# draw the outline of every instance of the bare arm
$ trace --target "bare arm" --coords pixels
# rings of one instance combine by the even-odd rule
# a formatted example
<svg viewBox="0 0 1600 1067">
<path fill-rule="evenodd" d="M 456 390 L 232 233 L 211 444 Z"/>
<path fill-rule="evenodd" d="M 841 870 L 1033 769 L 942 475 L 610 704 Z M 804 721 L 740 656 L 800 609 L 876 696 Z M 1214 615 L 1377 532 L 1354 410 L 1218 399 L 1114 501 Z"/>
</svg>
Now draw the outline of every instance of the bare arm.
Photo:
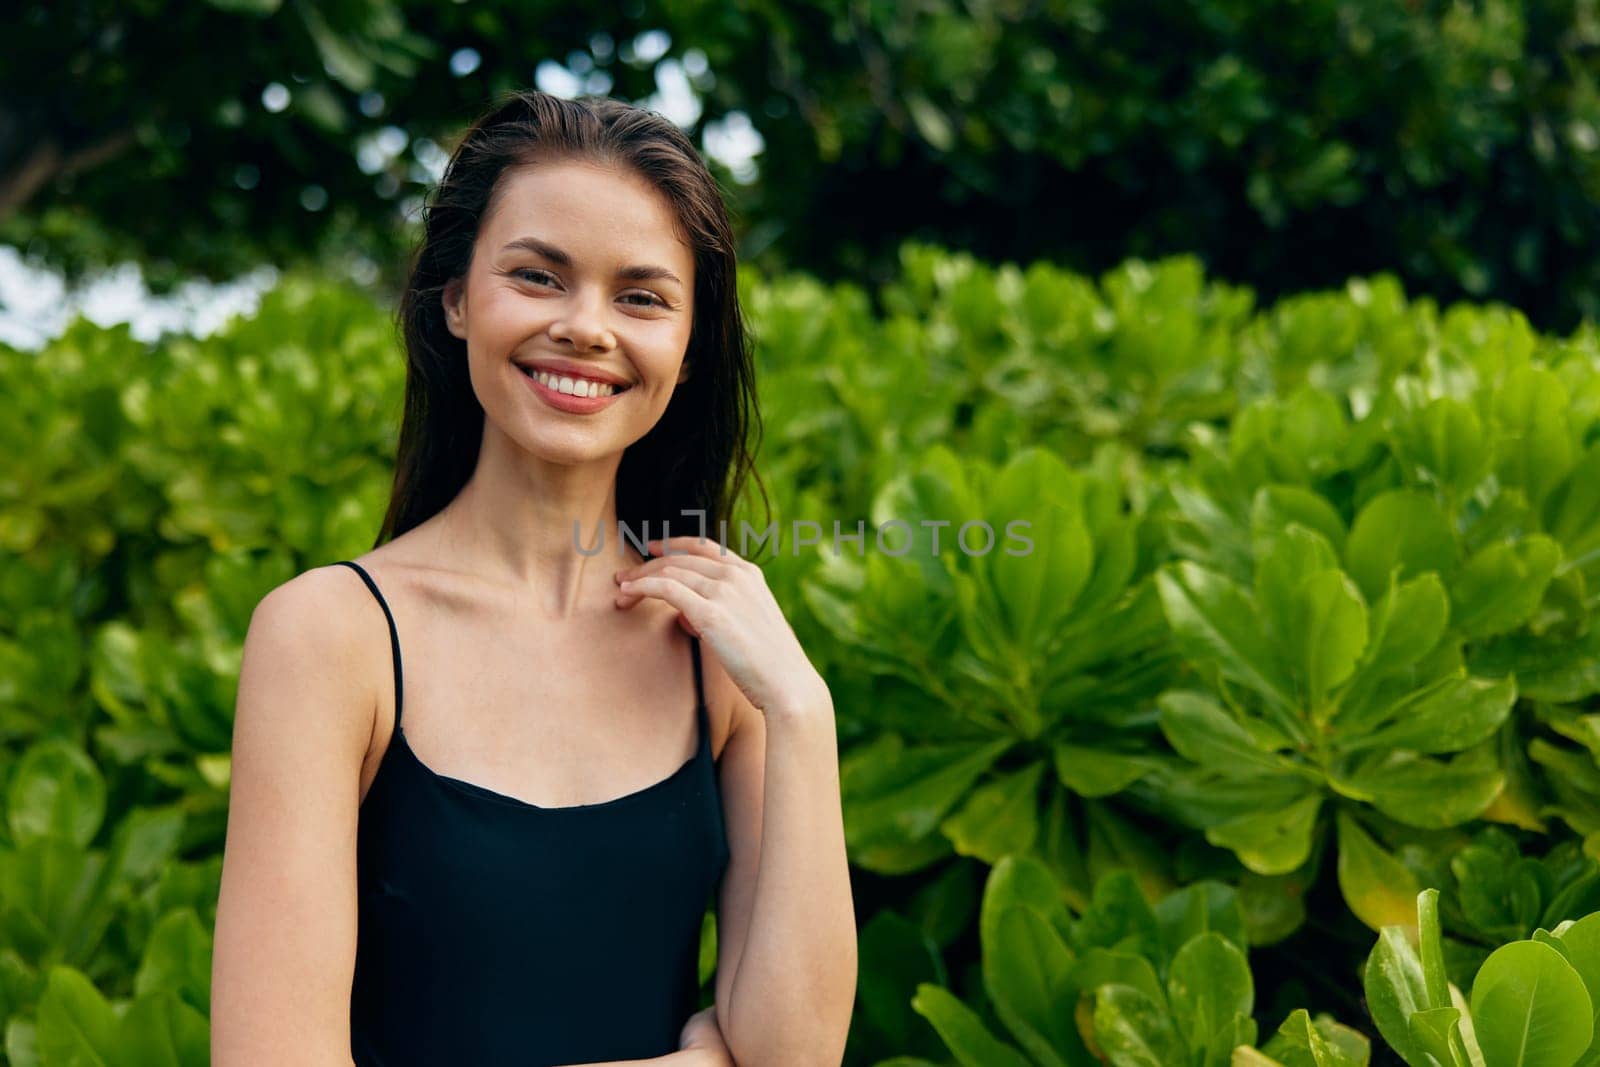
<svg viewBox="0 0 1600 1067">
<path fill-rule="evenodd" d="M 218 1066 L 285 1064 L 348 1067 L 352 1064 L 349 1015 L 357 932 L 356 843 L 360 772 L 375 718 L 374 665 L 364 661 L 378 645 L 359 636 L 368 619 L 353 606 L 362 590 L 331 567 L 312 570 L 271 591 L 254 609 L 245 643 L 234 723 L 229 811 L 215 931 L 211 1026 L 211 1061 Z"/>
<path fill-rule="evenodd" d="M 809 707 L 759 711 L 731 686 L 727 687 L 738 704 L 736 726 L 720 758 L 732 858 L 719 903 L 719 954 L 716 994 L 717 1019 L 738 1067 L 817 1065 L 836 1067 L 842 1061 L 854 998 L 857 972 L 856 931 L 843 828 L 833 703 L 824 690 Z"/>
</svg>

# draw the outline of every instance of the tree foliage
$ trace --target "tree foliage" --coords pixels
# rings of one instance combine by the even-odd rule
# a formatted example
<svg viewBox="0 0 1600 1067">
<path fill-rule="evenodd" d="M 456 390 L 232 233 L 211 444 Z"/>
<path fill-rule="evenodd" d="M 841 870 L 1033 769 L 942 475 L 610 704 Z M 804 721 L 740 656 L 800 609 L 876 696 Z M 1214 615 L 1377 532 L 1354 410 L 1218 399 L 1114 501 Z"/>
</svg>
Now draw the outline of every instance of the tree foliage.
<svg viewBox="0 0 1600 1067">
<path fill-rule="evenodd" d="M 1593 5 L 1565 0 L 1388 3 L 1311 0 L 1293 5 L 1210 0 L 1182 4 L 1093 0 L 933 0 L 915 5 L 845 0 L 783 5 L 699 0 L 632 0 L 615 10 L 540 2 L 405 0 L 212 0 L 204 4 L 72 0 L 25 6 L 12 16 L 0 90 L 0 237 L 74 271 L 127 255 L 145 259 L 158 286 L 188 271 L 219 277 L 261 262 L 364 255 L 391 285 L 404 267 L 404 216 L 464 123 L 497 92 L 534 84 L 541 62 L 564 63 L 579 87 L 643 101 L 667 65 L 694 56 L 695 136 L 734 111 L 746 113 L 766 144 L 754 185 L 727 183 L 739 209 L 746 257 L 879 284 L 893 274 L 898 242 L 911 235 L 999 260 L 1051 259 L 1082 270 L 1103 271 L 1126 257 L 1196 251 L 1213 273 L 1252 285 L 1267 299 L 1382 269 L 1436 299 L 1499 299 L 1522 309 L 1538 327 L 1567 331 L 1581 314 L 1600 318 L 1600 34 Z M 265 110 L 262 92 L 275 82 L 290 92 L 284 111 Z M 391 160 L 370 145 L 390 125 L 402 132 Z M 641 32 L 665 30 L 665 52 L 633 47 Z M 464 48 L 481 62 L 459 77 L 450 62 Z"/>
</svg>

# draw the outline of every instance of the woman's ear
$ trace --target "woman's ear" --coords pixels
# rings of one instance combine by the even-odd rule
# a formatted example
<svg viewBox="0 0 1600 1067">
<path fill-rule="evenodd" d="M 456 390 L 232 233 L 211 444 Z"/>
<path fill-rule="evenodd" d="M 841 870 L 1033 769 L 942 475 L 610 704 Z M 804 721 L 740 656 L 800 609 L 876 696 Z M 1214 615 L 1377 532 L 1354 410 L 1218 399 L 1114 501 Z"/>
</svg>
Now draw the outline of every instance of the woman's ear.
<svg viewBox="0 0 1600 1067">
<path fill-rule="evenodd" d="M 680 371 L 677 378 L 677 383 L 682 384 L 689 378 L 691 370 L 690 361 L 685 357 L 680 367 Z"/>
<path fill-rule="evenodd" d="M 465 299 L 464 286 L 460 278 L 454 278 L 447 282 L 442 292 L 442 304 L 448 331 L 458 338 L 466 340 L 465 317 Z"/>
</svg>

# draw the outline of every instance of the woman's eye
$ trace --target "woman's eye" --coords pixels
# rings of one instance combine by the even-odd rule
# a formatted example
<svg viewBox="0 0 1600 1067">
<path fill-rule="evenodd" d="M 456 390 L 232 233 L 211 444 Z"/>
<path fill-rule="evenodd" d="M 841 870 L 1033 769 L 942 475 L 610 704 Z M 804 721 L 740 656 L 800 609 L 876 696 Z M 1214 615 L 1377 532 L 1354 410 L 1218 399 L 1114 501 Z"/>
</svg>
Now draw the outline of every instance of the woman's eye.
<svg viewBox="0 0 1600 1067">
<path fill-rule="evenodd" d="M 549 272 L 534 268 L 519 268 L 510 273 L 515 277 L 529 281 L 535 284 L 554 284 L 555 278 Z M 655 307 L 663 307 L 667 306 L 665 302 L 652 294 L 635 292 L 622 295 L 622 299 L 626 301 L 638 301 L 634 306 Z"/>
</svg>

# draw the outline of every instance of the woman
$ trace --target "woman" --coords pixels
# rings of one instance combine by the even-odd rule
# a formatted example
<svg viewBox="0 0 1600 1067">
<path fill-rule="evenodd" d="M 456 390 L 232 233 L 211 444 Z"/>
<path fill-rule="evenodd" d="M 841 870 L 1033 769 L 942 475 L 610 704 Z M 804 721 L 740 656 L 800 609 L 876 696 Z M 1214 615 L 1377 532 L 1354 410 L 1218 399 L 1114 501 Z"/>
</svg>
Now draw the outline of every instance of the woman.
<svg viewBox="0 0 1600 1067">
<path fill-rule="evenodd" d="M 839 1064 L 856 983 L 855 928 L 844 846 L 832 701 L 754 565 L 714 541 L 679 535 L 638 548 L 629 539 L 720 527 L 751 463 L 744 437 L 754 416 L 752 364 L 737 301 L 732 233 L 717 185 L 687 138 L 660 115 L 608 99 L 564 100 L 531 91 L 511 96 L 468 130 L 435 193 L 401 310 L 409 369 L 392 502 L 374 549 L 361 558 L 311 570 L 269 592 L 252 615 L 240 674 L 229 816 L 215 940 L 212 1047 L 214 1063 L 501 1064 Z M 699 1013 L 696 965 L 703 914 L 714 901 L 718 935 L 714 1003 Z"/>
</svg>

